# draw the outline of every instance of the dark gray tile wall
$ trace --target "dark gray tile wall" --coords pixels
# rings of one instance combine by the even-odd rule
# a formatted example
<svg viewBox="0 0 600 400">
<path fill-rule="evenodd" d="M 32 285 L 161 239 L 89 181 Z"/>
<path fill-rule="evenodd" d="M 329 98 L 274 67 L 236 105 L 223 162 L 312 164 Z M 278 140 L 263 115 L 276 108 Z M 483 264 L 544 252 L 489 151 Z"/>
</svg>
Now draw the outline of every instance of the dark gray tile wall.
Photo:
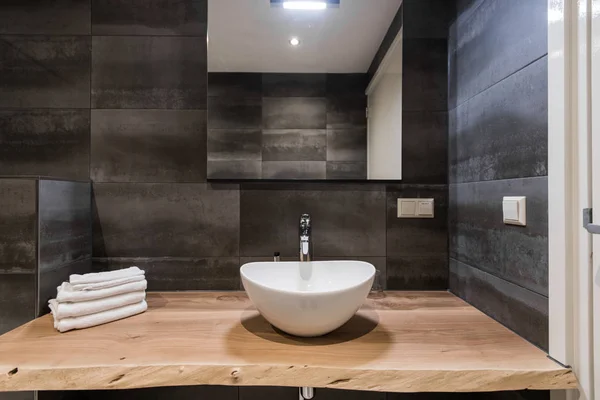
<svg viewBox="0 0 600 400">
<path fill-rule="evenodd" d="M 39 228 L 38 245 L 38 316 L 49 312 L 47 305 L 48 300 L 56 296 L 56 287 L 66 280 L 70 274 L 91 271 L 92 243 L 91 210 L 91 184 L 87 182 L 80 182 L 39 180 L 38 224 Z"/>
<path fill-rule="evenodd" d="M 450 287 L 452 291 L 543 349 L 548 346 L 548 241 L 547 150 L 547 2 L 543 0 L 519 1 L 478 0 L 459 2 L 457 17 L 450 29 L 449 62 L 449 177 Z M 502 221 L 502 197 L 512 195 L 527 196 L 527 227 L 505 225 Z"/>
<path fill-rule="evenodd" d="M 365 89 L 367 83 L 365 74 L 344 74 L 210 73 L 208 79 L 208 144 L 207 179 L 276 179 L 283 180 L 364 179 L 366 175 L 366 154 L 367 138 L 365 109 L 366 103 Z"/>
<path fill-rule="evenodd" d="M 78 183 L 66 181 L 51 181 L 28 178 L 0 178 L 0 335 L 17 327 L 46 312 L 46 301 L 56 295 L 56 287 L 72 273 L 81 273 L 91 270 L 90 183 Z M 0 399 L 34 399 L 34 392 L 0 393 Z"/>
</svg>

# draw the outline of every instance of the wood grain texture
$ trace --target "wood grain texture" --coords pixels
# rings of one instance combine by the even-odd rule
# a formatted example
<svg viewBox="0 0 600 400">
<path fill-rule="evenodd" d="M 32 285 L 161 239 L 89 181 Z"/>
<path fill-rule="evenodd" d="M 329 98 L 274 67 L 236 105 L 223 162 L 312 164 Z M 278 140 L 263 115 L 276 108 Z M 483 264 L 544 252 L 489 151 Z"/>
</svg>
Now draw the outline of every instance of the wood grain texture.
<svg viewBox="0 0 600 400">
<path fill-rule="evenodd" d="M 355 389 L 388 392 L 469 392 L 532 389 L 564 389 L 576 387 L 576 379 L 571 370 L 563 368 L 546 357 L 545 353 L 448 292 L 388 292 L 368 300 L 353 319 L 337 331 L 324 337 L 308 339 L 291 337 L 273 329 L 256 311 L 242 292 L 181 292 L 177 293 L 149 293 L 148 298 L 150 308 L 145 314 L 90 329 L 60 334 L 53 330 L 50 315 L 39 318 L 0 337 L 0 391 L 25 390 L 116 389 L 189 385 L 274 386 L 310 386 L 320 388 Z"/>
</svg>

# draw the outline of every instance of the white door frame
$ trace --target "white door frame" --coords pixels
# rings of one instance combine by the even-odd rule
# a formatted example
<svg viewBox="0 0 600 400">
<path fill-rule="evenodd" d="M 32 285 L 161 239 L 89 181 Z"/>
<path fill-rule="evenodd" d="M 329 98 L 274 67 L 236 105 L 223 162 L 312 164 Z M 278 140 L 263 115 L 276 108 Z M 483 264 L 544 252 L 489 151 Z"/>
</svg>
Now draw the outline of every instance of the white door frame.
<svg viewBox="0 0 600 400">
<path fill-rule="evenodd" d="M 568 399 L 594 400 L 594 374 L 593 361 L 591 259 L 592 242 L 590 236 L 582 227 L 582 209 L 591 207 L 591 131 L 592 123 L 591 83 L 592 5 L 600 0 L 548 0 L 548 99 L 549 129 L 548 134 L 549 260 L 549 354 L 557 360 L 573 367 L 580 384 L 580 390 L 566 393 Z M 554 393 L 552 397 L 559 397 L 560 393 Z"/>
</svg>

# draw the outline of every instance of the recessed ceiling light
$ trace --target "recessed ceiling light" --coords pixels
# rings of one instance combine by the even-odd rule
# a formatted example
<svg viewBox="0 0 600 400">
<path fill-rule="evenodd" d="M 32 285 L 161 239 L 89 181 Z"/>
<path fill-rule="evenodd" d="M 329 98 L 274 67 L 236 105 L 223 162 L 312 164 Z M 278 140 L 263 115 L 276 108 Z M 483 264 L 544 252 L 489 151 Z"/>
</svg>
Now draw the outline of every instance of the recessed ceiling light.
<svg viewBox="0 0 600 400">
<path fill-rule="evenodd" d="M 323 10 L 327 8 L 327 2 L 322 0 L 316 1 L 283 1 L 283 8 L 287 9 L 300 10 Z"/>
<path fill-rule="evenodd" d="M 290 39 L 289 42 L 292 46 L 298 46 L 300 42 L 298 38 L 294 37 Z"/>
</svg>

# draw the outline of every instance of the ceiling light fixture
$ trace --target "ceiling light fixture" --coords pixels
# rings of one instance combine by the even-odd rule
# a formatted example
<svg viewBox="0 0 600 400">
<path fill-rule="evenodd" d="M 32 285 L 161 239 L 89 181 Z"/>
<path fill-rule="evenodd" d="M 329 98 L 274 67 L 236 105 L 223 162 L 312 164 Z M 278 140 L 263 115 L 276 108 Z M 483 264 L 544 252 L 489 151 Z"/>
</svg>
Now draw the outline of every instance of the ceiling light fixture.
<svg viewBox="0 0 600 400">
<path fill-rule="evenodd" d="M 317 0 L 313 1 L 288 1 L 283 1 L 283 8 L 287 9 L 298 10 L 323 10 L 327 8 L 327 2 L 322 0 L 318 1 Z"/>
<path fill-rule="evenodd" d="M 290 39 L 289 42 L 292 46 L 298 46 L 300 42 L 298 38 L 294 37 Z"/>
</svg>

